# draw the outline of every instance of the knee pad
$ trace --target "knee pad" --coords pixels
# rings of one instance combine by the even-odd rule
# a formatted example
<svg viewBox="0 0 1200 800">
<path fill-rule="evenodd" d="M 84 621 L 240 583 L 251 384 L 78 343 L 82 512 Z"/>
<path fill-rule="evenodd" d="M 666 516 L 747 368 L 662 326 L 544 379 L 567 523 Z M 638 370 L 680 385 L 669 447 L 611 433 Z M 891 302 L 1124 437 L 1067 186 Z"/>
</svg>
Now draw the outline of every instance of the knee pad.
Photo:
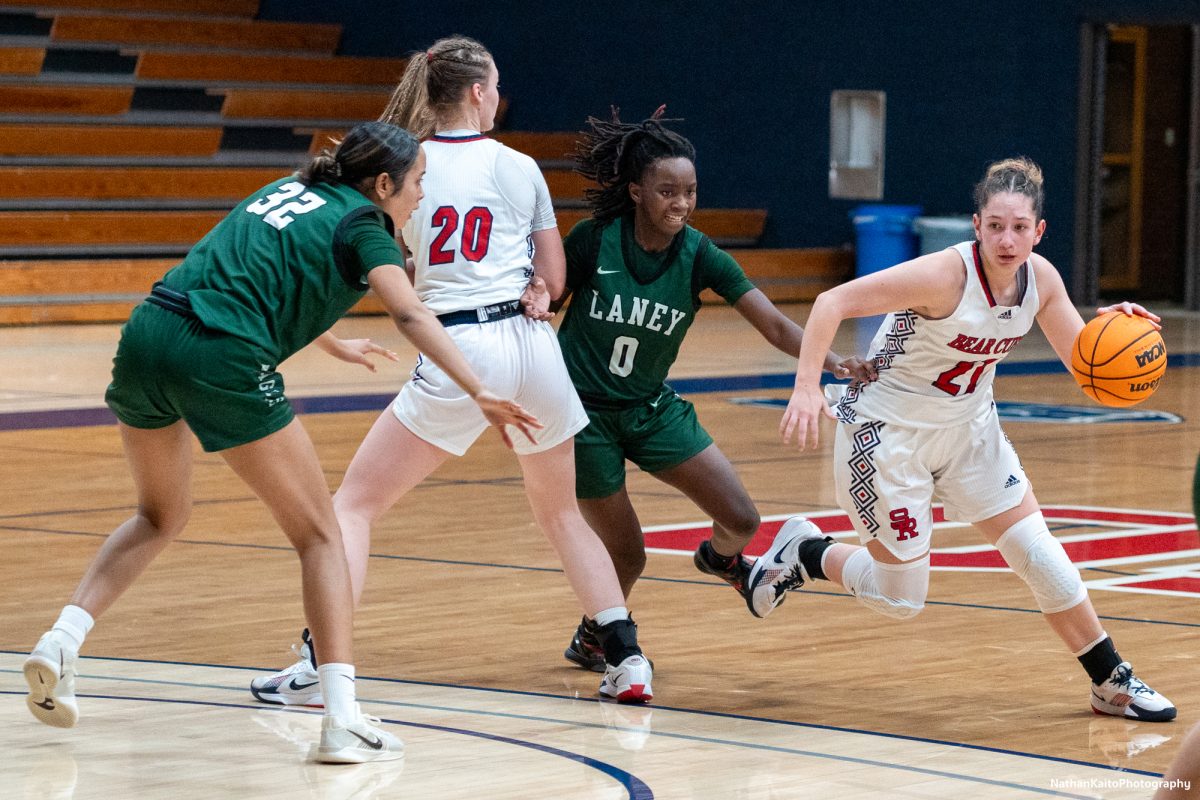
<svg viewBox="0 0 1200 800">
<path fill-rule="evenodd" d="M 902 564 L 885 564 L 875 561 L 865 547 L 849 557 L 843 567 L 843 581 L 846 589 L 861 603 L 877 613 L 896 619 L 910 619 L 916 616 L 923 610 L 928 588 L 929 558 L 927 553 L 922 559 Z"/>
<path fill-rule="evenodd" d="M 1078 570 L 1071 562 L 1060 542 L 1050 533 L 1041 513 L 1037 511 L 1014 524 L 996 541 L 996 546 L 1009 566 L 1030 588 L 1042 613 L 1057 613 L 1073 608 L 1088 596 Z"/>
</svg>

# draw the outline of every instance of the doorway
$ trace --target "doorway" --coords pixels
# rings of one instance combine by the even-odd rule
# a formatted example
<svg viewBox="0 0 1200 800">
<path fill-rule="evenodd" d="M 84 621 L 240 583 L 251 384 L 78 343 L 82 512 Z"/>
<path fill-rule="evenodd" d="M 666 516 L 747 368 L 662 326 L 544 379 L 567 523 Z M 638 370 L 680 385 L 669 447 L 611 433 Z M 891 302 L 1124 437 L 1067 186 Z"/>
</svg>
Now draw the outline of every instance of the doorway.
<svg viewBox="0 0 1200 800">
<path fill-rule="evenodd" d="M 1083 40 L 1079 149 L 1080 176 L 1077 182 L 1076 255 L 1072 290 L 1076 302 L 1093 303 L 1105 298 L 1175 303 L 1200 309 L 1197 196 L 1200 191 L 1200 48 L 1200 25 L 1085 25 Z"/>
</svg>

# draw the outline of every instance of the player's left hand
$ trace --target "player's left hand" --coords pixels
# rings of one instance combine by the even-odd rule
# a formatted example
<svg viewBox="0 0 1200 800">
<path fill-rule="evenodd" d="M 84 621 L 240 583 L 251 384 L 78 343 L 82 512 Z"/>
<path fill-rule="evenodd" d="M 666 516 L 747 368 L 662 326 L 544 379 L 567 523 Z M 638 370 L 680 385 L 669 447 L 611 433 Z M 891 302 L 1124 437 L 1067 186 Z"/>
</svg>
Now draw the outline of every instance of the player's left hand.
<svg viewBox="0 0 1200 800">
<path fill-rule="evenodd" d="M 552 299 L 548 293 L 544 279 L 534 276 L 520 298 L 521 303 L 525 316 L 537 320 L 545 321 L 551 319 L 556 315 L 548 309 Z"/>
<path fill-rule="evenodd" d="M 367 355 L 377 355 L 395 362 L 400 360 L 396 353 L 374 343 L 369 339 L 337 339 L 329 351 L 334 357 L 347 362 L 363 366 L 373 373 L 377 371 L 375 363 L 369 359 Z"/>
<path fill-rule="evenodd" d="M 519 404 L 511 400 L 502 398 L 486 390 L 478 392 L 474 399 L 490 425 L 497 429 L 504 443 L 509 449 L 513 449 L 513 441 L 506 429 L 507 425 L 515 426 L 532 444 L 538 444 L 533 431 L 543 427 L 536 417 L 527 411 Z"/>
<path fill-rule="evenodd" d="M 1097 315 L 1118 311 L 1130 316 L 1139 316 L 1148 320 L 1156 330 L 1161 330 L 1161 317 L 1154 314 L 1138 304 L 1126 301 L 1116 304 L 1103 307 L 1097 309 Z"/>
</svg>

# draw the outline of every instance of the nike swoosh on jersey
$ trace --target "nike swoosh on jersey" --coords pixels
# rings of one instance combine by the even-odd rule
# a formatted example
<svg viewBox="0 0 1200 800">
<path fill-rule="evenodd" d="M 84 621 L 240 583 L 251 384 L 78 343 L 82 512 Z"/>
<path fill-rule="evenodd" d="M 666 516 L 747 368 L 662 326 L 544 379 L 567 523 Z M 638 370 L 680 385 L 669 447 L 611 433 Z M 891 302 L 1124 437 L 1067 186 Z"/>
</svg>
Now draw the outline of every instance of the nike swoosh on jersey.
<svg viewBox="0 0 1200 800">
<path fill-rule="evenodd" d="M 597 267 L 596 274 L 600 275 L 617 274 L 620 270 L 607 270 L 601 267 Z"/>
</svg>

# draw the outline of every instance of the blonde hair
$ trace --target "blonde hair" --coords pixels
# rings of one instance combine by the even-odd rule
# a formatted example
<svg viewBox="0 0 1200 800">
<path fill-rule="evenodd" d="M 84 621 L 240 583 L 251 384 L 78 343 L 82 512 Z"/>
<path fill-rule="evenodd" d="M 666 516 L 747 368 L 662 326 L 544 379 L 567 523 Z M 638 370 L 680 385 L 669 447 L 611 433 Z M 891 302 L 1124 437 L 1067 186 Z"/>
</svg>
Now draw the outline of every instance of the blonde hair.
<svg viewBox="0 0 1200 800">
<path fill-rule="evenodd" d="M 989 165 L 982 180 L 974 187 L 974 199 L 977 212 L 981 212 L 993 196 L 1000 193 L 1010 193 L 1027 195 L 1031 199 L 1036 220 L 1040 221 L 1043 217 L 1044 195 L 1044 180 L 1041 168 L 1029 158 L 1021 156 L 995 162 Z"/>
<path fill-rule="evenodd" d="M 438 40 L 429 49 L 411 54 L 404 72 L 380 120 L 405 128 L 422 140 L 435 133 L 439 116 L 447 116 L 463 99 L 464 91 L 472 85 L 486 83 L 489 69 L 494 62 L 491 53 L 478 41 L 462 36 L 454 36 Z"/>
</svg>

